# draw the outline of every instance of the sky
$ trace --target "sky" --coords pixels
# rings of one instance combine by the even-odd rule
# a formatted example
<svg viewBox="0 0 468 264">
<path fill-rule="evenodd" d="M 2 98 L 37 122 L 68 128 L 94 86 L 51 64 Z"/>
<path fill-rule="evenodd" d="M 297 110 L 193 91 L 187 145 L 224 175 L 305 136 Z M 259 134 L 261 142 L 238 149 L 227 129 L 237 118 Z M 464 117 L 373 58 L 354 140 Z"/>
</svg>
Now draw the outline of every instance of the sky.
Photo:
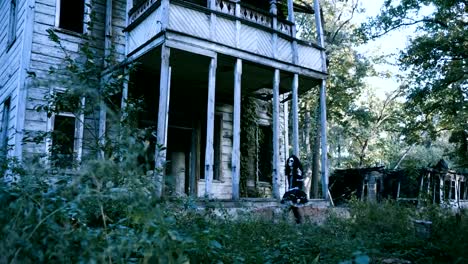
<svg viewBox="0 0 468 264">
<path fill-rule="evenodd" d="M 408 36 L 414 32 L 410 29 L 402 29 L 404 30 L 395 31 L 382 37 L 375 41 L 371 41 L 367 45 L 357 48 L 363 54 L 370 54 L 385 55 L 394 54 L 393 59 L 395 59 L 399 52 L 406 47 Z M 375 77 L 367 78 L 368 84 L 375 89 L 376 94 L 380 97 L 385 97 L 385 94 L 390 92 L 398 88 L 399 84 L 395 76 L 389 78 Z M 364 21 L 368 17 L 372 17 L 378 15 L 381 7 L 382 7 L 384 0 L 361 0 L 362 7 L 366 10 L 363 14 L 359 14 L 355 17 L 355 21 L 359 23 Z M 398 67 L 389 65 L 377 65 L 376 68 L 379 71 L 388 71 L 394 75 L 399 73 Z"/>
</svg>

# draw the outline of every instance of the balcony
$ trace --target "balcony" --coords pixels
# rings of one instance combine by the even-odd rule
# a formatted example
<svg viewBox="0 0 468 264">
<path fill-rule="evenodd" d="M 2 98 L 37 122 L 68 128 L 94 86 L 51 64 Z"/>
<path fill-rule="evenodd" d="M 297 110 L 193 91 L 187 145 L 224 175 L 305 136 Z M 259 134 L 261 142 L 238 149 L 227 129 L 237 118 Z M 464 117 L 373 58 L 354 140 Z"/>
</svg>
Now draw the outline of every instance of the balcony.
<svg viewBox="0 0 468 264">
<path fill-rule="evenodd" d="M 321 48 L 312 43 L 296 39 L 293 30 L 294 24 L 287 20 L 281 19 L 268 12 L 235 1 L 225 0 L 215 0 L 215 5 L 210 9 L 195 2 L 207 3 L 206 1 L 156 0 L 139 1 L 129 13 L 128 40 L 128 53 L 131 54 L 166 31 L 166 39 L 184 42 L 201 50 L 205 49 L 238 57 L 243 57 L 238 54 L 247 54 L 252 58 L 256 57 L 270 59 L 279 62 L 304 68 L 318 72 L 322 72 Z"/>
</svg>

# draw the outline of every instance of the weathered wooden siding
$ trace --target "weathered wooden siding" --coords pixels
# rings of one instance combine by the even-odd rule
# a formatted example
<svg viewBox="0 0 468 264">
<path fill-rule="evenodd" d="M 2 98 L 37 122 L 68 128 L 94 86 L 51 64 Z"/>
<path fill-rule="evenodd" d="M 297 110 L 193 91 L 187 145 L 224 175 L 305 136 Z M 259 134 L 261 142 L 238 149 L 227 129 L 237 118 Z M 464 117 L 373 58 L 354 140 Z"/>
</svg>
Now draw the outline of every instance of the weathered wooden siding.
<svg viewBox="0 0 468 264">
<path fill-rule="evenodd" d="M 3 111 L 4 103 L 7 98 L 10 98 L 10 110 L 8 124 L 8 144 L 14 146 L 17 127 L 17 117 L 21 107 L 19 104 L 19 89 L 22 81 L 20 72 L 21 72 L 23 50 L 24 44 L 24 36 L 26 21 L 27 0 L 18 0 L 16 10 L 16 39 L 10 47 L 8 45 L 8 30 L 10 19 L 10 1 L 0 1 L 0 29 L 0 111 Z"/>
<path fill-rule="evenodd" d="M 222 171 L 220 176 L 220 180 L 213 180 L 212 186 L 213 198 L 220 199 L 232 199 L 232 178 L 231 163 L 233 132 L 233 106 L 224 104 L 216 106 L 216 114 L 222 114 L 222 133 L 221 131 L 222 139 L 221 148 L 222 158 Z M 271 125 L 272 120 L 271 117 L 271 110 L 268 105 L 272 103 L 270 102 L 258 101 L 263 105 L 264 105 L 258 114 L 260 124 L 267 125 Z M 279 174 L 280 175 L 279 186 L 281 196 L 285 193 L 285 186 L 284 167 L 281 167 Z M 198 181 L 198 197 L 204 197 L 205 191 L 205 181 L 202 179 Z M 271 185 L 265 184 L 260 184 L 258 187 L 259 191 L 264 193 L 267 196 L 271 194 Z M 280 163 L 281 165 L 285 164 L 286 154 L 282 147 L 280 149 Z M 281 122 L 280 129 L 280 134 L 284 135 L 287 128 L 283 122 Z M 281 146 L 285 143 L 284 136 L 279 137 L 279 145 Z M 280 119 L 283 120 L 283 113 L 281 110 L 280 115 Z"/>
<path fill-rule="evenodd" d="M 161 30 L 161 18 L 162 20 L 161 11 L 160 7 L 156 10 L 137 26 L 129 32 L 128 37 L 128 49 L 129 53 L 133 51 L 152 38 L 158 34 Z"/>
<path fill-rule="evenodd" d="M 114 46 L 112 50 L 112 55 L 115 59 L 115 63 L 119 63 L 125 59 L 126 39 L 125 33 L 123 31 L 126 26 L 126 10 L 127 0 L 113 0 L 112 3 L 112 45 Z"/>
<path fill-rule="evenodd" d="M 222 115 L 222 122 L 221 126 L 222 128 L 221 135 L 222 139 L 221 144 L 221 160 L 222 166 L 220 178 L 219 180 L 213 180 L 212 184 L 213 198 L 220 199 L 232 199 L 232 174 L 231 170 L 233 126 L 233 106 L 224 104 L 222 105 L 216 105 L 216 114 Z M 198 197 L 204 197 L 205 193 L 205 180 L 198 180 Z"/>
<path fill-rule="evenodd" d="M 50 40 L 46 31 L 51 28 L 58 35 L 65 50 L 74 57 L 79 56 L 80 47 L 85 41 L 81 34 L 70 32 L 57 28 L 55 24 L 56 18 L 56 0 L 35 0 L 35 10 L 34 25 L 32 39 L 32 44 L 31 57 L 29 69 L 36 74 L 40 82 L 33 82 L 28 89 L 25 124 L 24 128 L 26 135 L 33 136 L 41 132 L 51 131 L 52 121 L 45 113 L 35 111 L 36 106 L 46 103 L 43 97 L 52 91 L 64 89 L 60 83 L 53 82 L 51 78 L 58 77 L 49 74 L 49 68 L 63 65 L 64 52 L 59 48 L 57 44 Z M 102 58 L 104 50 L 105 4 L 105 0 L 93 0 L 92 3 L 91 11 L 95 13 L 95 21 L 93 21 L 93 27 L 89 33 L 93 37 L 90 43 L 96 55 L 97 59 Z M 85 119 L 85 127 L 83 141 L 85 146 L 94 141 L 96 133 L 96 120 L 91 117 Z M 26 154 L 43 154 L 47 152 L 47 140 L 39 144 L 33 143 L 26 143 L 23 150 Z M 125 20 L 116 18 L 125 10 L 125 5 L 123 0 L 115 1 L 113 25 L 123 28 Z M 116 56 L 120 61 L 122 58 L 124 42 L 123 34 L 117 28 L 113 35 L 118 40 L 115 46 Z M 83 147 L 83 154 L 86 156 L 94 152 L 92 148 Z"/>
</svg>

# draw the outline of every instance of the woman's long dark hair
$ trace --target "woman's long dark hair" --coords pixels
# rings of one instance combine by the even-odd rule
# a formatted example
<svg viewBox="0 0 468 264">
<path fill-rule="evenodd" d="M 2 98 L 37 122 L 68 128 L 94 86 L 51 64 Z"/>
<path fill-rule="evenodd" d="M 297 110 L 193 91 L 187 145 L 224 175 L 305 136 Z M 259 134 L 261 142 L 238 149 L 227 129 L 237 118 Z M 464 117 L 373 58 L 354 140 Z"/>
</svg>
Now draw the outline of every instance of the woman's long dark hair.
<svg viewBox="0 0 468 264">
<path fill-rule="evenodd" d="M 297 168 L 299 168 L 302 172 L 303 170 L 303 169 L 300 161 L 297 156 L 293 155 L 292 155 L 286 160 L 285 169 L 285 175 L 288 176 L 290 175 L 291 170 L 288 164 L 289 159 L 293 158 L 294 161 L 293 166 L 293 173 L 297 173 Z"/>
</svg>

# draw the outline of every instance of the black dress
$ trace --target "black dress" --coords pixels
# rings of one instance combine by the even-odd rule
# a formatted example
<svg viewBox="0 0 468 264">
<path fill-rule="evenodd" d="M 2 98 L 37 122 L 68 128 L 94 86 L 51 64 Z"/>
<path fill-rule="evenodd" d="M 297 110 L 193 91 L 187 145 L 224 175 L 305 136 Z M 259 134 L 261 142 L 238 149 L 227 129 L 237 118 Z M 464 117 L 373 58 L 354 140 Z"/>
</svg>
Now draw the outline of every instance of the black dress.
<svg viewBox="0 0 468 264">
<path fill-rule="evenodd" d="M 302 189 L 304 184 L 303 180 L 302 172 L 300 168 L 296 168 L 291 170 L 287 178 L 288 179 L 289 189 L 283 196 L 281 203 L 286 204 L 292 206 L 299 207 L 303 206 L 308 202 L 306 193 Z"/>
</svg>

